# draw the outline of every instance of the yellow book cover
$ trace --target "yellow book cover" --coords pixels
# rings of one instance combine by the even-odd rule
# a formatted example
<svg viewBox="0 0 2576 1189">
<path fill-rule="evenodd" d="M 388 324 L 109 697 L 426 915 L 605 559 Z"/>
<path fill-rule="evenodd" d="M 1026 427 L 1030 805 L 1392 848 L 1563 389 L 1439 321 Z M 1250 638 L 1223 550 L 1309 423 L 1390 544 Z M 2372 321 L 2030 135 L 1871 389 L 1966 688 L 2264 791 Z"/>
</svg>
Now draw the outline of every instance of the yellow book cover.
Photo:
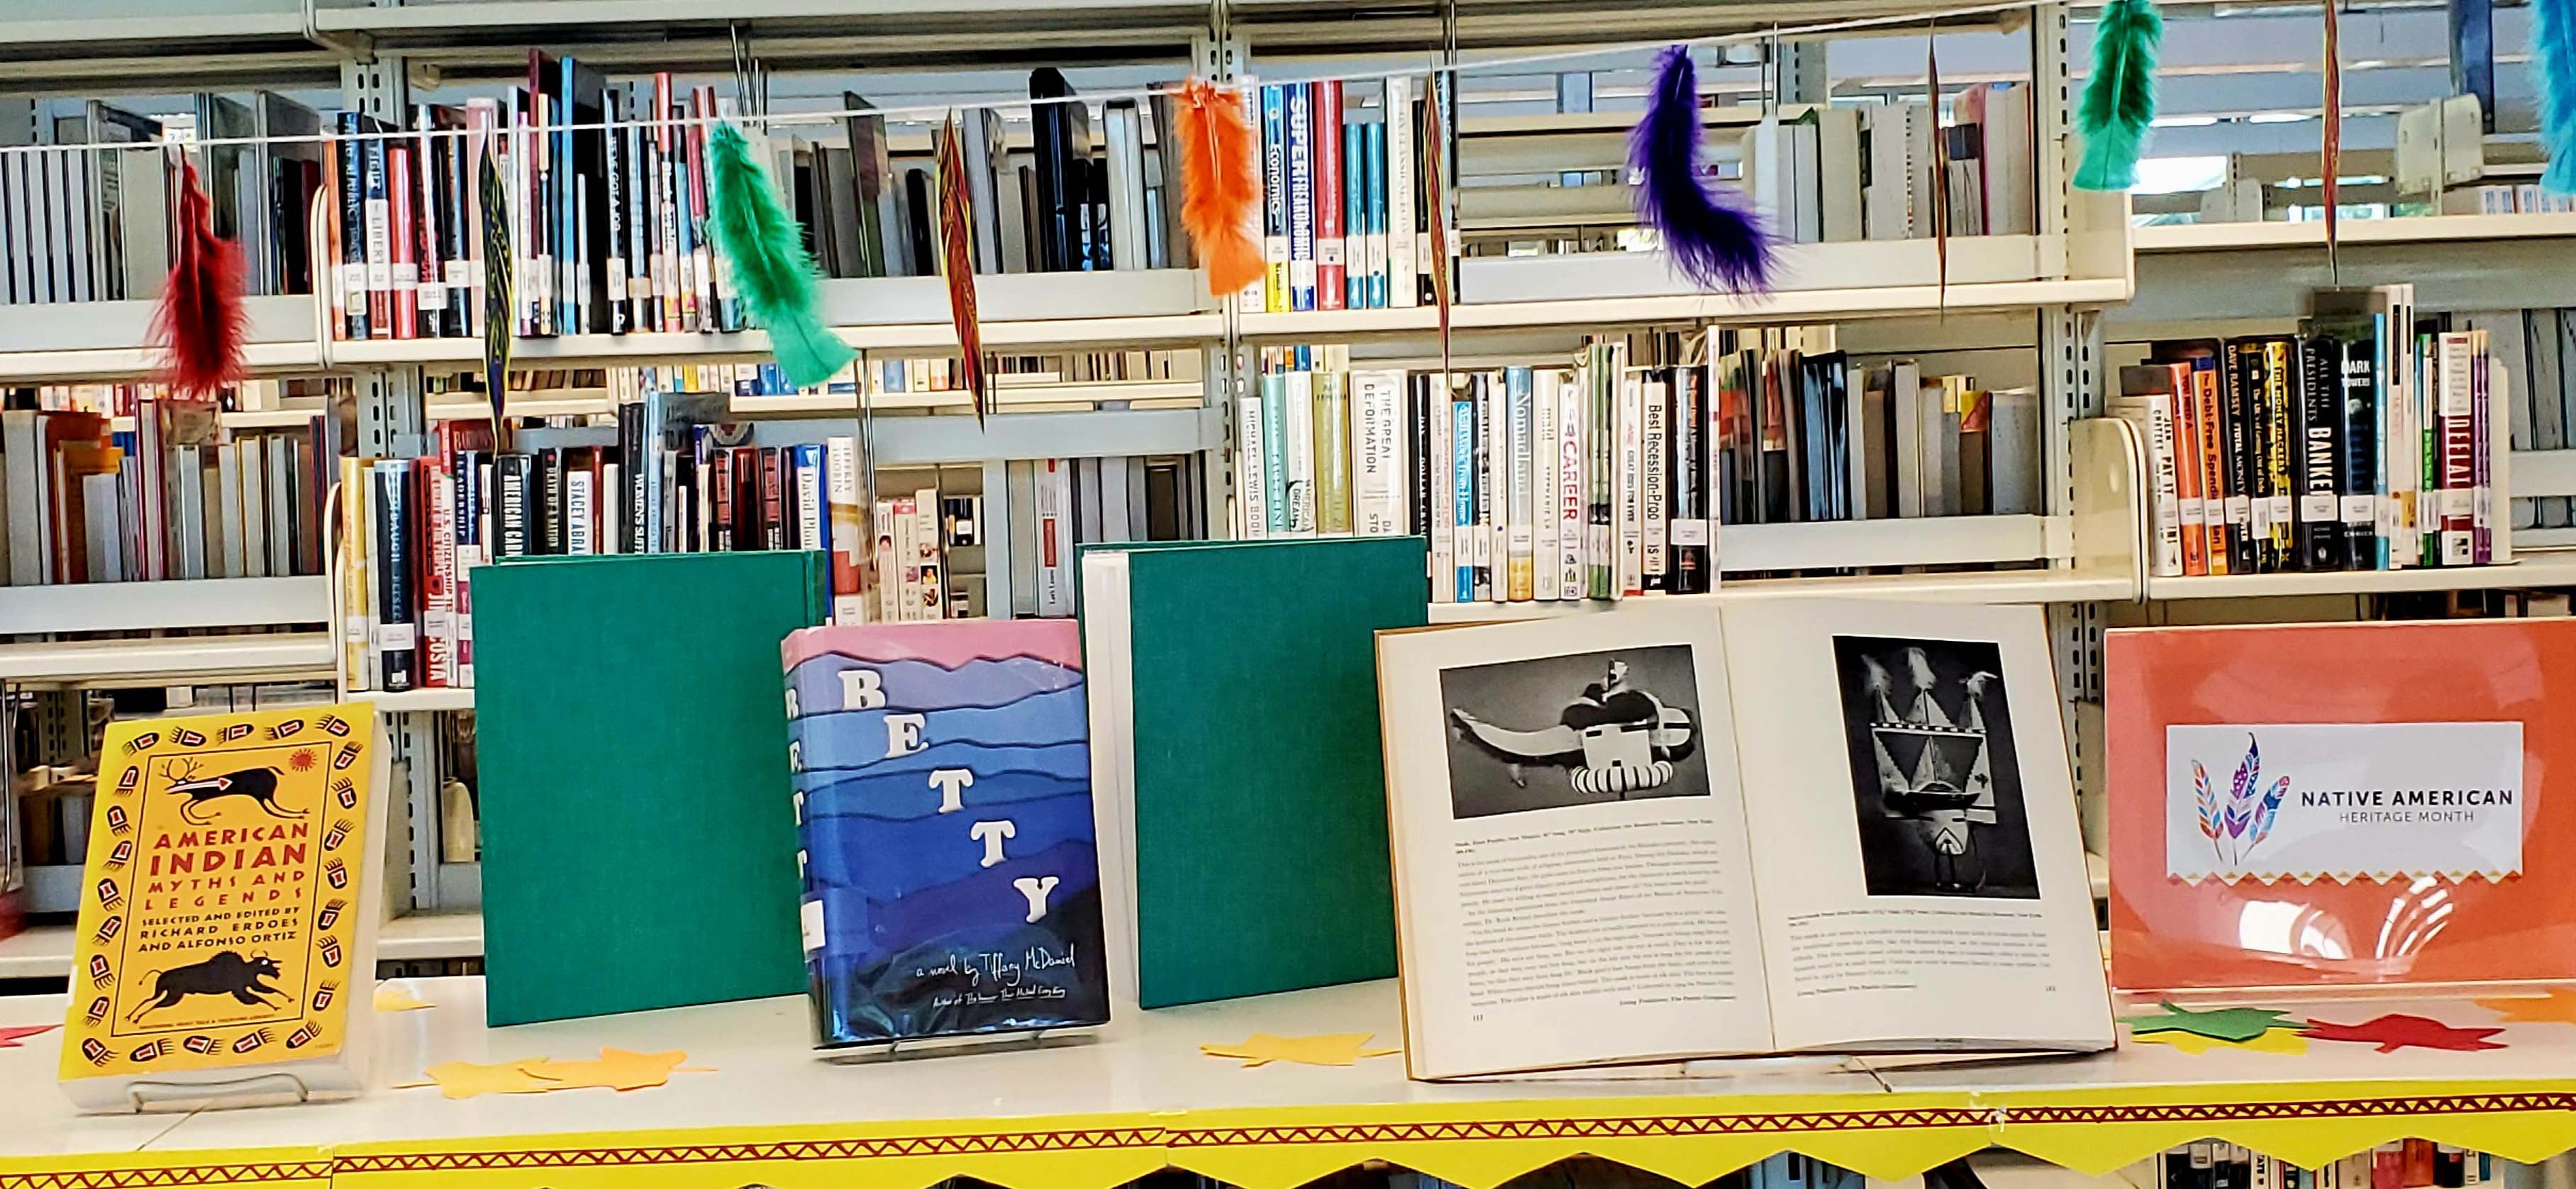
<svg viewBox="0 0 2576 1189">
<path fill-rule="evenodd" d="M 369 848 L 379 823 L 376 723 L 372 705 L 356 703 L 276 711 L 113 722 L 105 731 L 60 1072 L 64 1081 L 118 1078 L 204 1082 L 203 1072 L 335 1057 L 348 1042 L 351 1010 L 365 1011 L 373 983 Z"/>
</svg>

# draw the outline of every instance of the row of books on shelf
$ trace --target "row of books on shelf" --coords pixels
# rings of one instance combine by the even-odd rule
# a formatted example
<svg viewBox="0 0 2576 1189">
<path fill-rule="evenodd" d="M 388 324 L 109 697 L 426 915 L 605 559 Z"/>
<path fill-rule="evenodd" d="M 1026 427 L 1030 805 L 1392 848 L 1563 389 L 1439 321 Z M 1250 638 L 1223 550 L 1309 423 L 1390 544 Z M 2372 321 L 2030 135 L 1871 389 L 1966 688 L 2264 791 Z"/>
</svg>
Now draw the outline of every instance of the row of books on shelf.
<svg viewBox="0 0 2576 1189">
<path fill-rule="evenodd" d="M 111 431 L 109 418 L 97 413 L 65 410 L 13 410 L 0 414 L 0 572 L 9 586 L 211 578 L 251 578 L 322 573 L 321 534 L 333 458 L 352 428 L 339 419 L 317 412 L 306 427 L 229 434 L 210 404 L 146 399 L 129 430 Z"/>
<path fill-rule="evenodd" d="M 2516 451 L 2559 451 L 2571 445 L 2570 426 L 2576 426 L 2576 309 L 2532 308 L 2456 312 L 2450 317 L 2453 328 L 2486 333 L 2489 351 L 2500 366 L 2500 384 L 2508 402 L 2506 417 L 2511 448 Z M 2576 524 L 2576 501 L 2564 496 L 2515 497 L 2512 502 L 2512 528 L 2566 528 Z"/>
<path fill-rule="evenodd" d="M 170 264 L 169 203 L 163 160 L 158 151 L 93 151 L 73 146 L 127 144 L 156 140 L 164 134 L 164 122 L 91 99 L 71 112 L 52 112 L 36 123 L 37 144 L 65 146 L 54 150 L 0 153 L 0 304 L 122 300 L 158 296 Z"/>
<path fill-rule="evenodd" d="M 1788 119 L 1767 118 L 1746 129 L 1737 142 L 1744 189 L 1775 234 L 1784 242 L 1923 239 L 1946 235 L 2027 234 L 2034 232 L 2034 131 L 2030 87 L 2022 82 L 1969 86 L 1952 99 L 1948 125 L 1928 102 L 1813 106 Z"/>
<path fill-rule="evenodd" d="M 2460 1146 L 2417 1139 L 2389 1142 L 2315 1167 L 2301 1167 L 2226 1141 L 2200 1141 L 2168 1150 L 2154 1158 L 2156 1183 L 2144 1189 L 2465 1189 L 2490 1185 L 2513 1189 L 2540 1189 L 2536 1167 Z"/>
<path fill-rule="evenodd" d="M 2149 363 L 2121 368 L 2113 412 L 2138 424 L 2150 455 L 2150 573 L 2168 576 L 2466 566 L 2510 560 L 2510 540 L 2499 507 L 2506 435 L 2495 432 L 2510 386 L 2483 330 L 2452 330 L 2439 318 L 2416 319 L 2411 285 L 2317 291 L 2297 334 L 2154 343 Z"/>
<path fill-rule="evenodd" d="M 1238 398 L 1238 531 L 1244 537 L 1419 534 L 1428 538 L 1434 602 L 1548 601 L 1711 590 L 1719 525 L 2038 512 L 2038 402 L 2028 390 L 1989 392 L 1965 376 L 1926 377 L 1914 361 L 1861 362 L 1830 348 L 1830 329 L 1720 330 L 1685 343 L 1671 334 L 1594 342 L 1574 365 L 1443 372 L 1353 368 L 1344 347 L 1270 348 L 1261 354 L 1258 390 Z"/>
</svg>

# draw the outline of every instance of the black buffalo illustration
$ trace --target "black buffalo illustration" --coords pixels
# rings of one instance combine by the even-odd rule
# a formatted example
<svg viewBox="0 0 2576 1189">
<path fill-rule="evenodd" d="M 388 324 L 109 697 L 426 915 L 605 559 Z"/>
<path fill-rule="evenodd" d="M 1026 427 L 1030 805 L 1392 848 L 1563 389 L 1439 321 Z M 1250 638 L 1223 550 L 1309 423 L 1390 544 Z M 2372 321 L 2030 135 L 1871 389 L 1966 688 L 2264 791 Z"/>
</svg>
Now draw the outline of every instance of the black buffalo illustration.
<svg viewBox="0 0 2576 1189">
<path fill-rule="evenodd" d="M 153 998 L 126 1016 L 127 1022 L 138 1022 L 146 1013 L 178 1004 L 188 995 L 231 995 L 245 1005 L 269 1007 L 266 997 L 284 997 L 284 992 L 261 981 L 279 976 L 280 970 L 274 959 L 264 956 L 245 958 L 237 952 L 228 950 L 213 955 L 199 962 L 158 972 L 155 980 Z"/>
<path fill-rule="evenodd" d="M 169 787 L 169 791 L 187 794 L 189 801 L 180 807 L 180 817 L 190 825 L 205 826 L 213 823 L 212 815 L 200 816 L 205 803 L 229 796 L 244 796 L 255 802 L 271 816 L 290 820 L 306 816 L 306 811 L 282 809 L 274 802 L 280 775 L 275 767 L 246 768 L 211 777 L 198 778 L 195 763 L 190 762 Z"/>
</svg>

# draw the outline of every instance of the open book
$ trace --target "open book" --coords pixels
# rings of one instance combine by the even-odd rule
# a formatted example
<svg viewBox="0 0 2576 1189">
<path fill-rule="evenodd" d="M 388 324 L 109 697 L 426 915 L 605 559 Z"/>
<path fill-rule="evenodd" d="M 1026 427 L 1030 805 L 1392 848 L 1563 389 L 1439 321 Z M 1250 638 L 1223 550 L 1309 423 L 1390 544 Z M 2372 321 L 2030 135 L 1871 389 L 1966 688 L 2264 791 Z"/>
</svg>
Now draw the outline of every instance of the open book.
<svg viewBox="0 0 2576 1189">
<path fill-rule="evenodd" d="M 1380 633 L 1378 647 L 1409 1072 L 1424 1079 L 1784 1051 L 2100 1050 L 2115 1039 L 2042 613 L 2039 609 L 1819 600 L 1655 608 L 1532 622 Z"/>
</svg>

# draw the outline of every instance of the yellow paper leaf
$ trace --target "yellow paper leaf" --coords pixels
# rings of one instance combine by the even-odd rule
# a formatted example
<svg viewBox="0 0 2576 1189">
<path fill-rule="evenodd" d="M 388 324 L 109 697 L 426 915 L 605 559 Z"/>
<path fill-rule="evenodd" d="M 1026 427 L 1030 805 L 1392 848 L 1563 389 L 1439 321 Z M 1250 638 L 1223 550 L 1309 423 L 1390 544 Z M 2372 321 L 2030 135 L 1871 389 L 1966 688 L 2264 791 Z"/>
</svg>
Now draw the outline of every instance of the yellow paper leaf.
<svg viewBox="0 0 2576 1189">
<path fill-rule="evenodd" d="M 546 1090 L 592 1087 L 606 1087 L 621 1091 L 660 1086 L 667 1083 L 671 1074 L 687 1057 L 686 1052 L 676 1050 L 658 1053 L 640 1053 L 604 1046 L 598 1059 L 566 1062 L 541 1061 L 529 1066 L 532 1072 L 549 1080 Z"/>
<path fill-rule="evenodd" d="M 2576 1024 L 2576 991 L 2553 987 L 2540 997 L 2477 999 L 2477 1004 L 2498 1012 L 2507 1022 L 2555 1022 Z"/>
<path fill-rule="evenodd" d="M 2282 1055 L 2304 1055 L 2309 1045 L 2297 1027 L 2276 1027 L 2249 1041 L 2232 1042 L 2184 1031 L 2163 1031 L 2132 1035 L 2133 1042 L 2168 1045 L 2186 1054 L 2199 1055 L 2222 1049 L 2261 1052 Z"/>
<path fill-rule="evenodd" d="M 414 998 L 407 990 L 391 985 L 379 985 L 375 992 L 373 1010 L 380 1013 L 397 1012 L 425 1009 L 434 1005 Z"/>
<path fill-rule="evenodd" d="M 491 1093 L 533 1093 L 555 1088 L 551 1081 L 536 1069 L 545 1063 L 543 1057 L 485 1064 L 456 1061 L 430 1067 L 423 1072 L 430 1081 L 404 1084 L 411 1086 L 436 1084 L 449 1099 L 468 1099 Z"/>
<path fill-rule="evenodd" d="M 1210 1056 L 1242 1060 L 1245 1069 L 1279 1061 L 1325 1066 L 1351 1066 L 1360 1058 L 1391 1055 L 1400 1051 L 1393 1048 L 1371 1049 L 1363 1047 L 1373 1037 L 1371 1033 L 1335 1034 L 1289 1037 L 1260 1033 L 1239 1044 L 1202 1044 L 1202 1052 Z"/>
</svg>

